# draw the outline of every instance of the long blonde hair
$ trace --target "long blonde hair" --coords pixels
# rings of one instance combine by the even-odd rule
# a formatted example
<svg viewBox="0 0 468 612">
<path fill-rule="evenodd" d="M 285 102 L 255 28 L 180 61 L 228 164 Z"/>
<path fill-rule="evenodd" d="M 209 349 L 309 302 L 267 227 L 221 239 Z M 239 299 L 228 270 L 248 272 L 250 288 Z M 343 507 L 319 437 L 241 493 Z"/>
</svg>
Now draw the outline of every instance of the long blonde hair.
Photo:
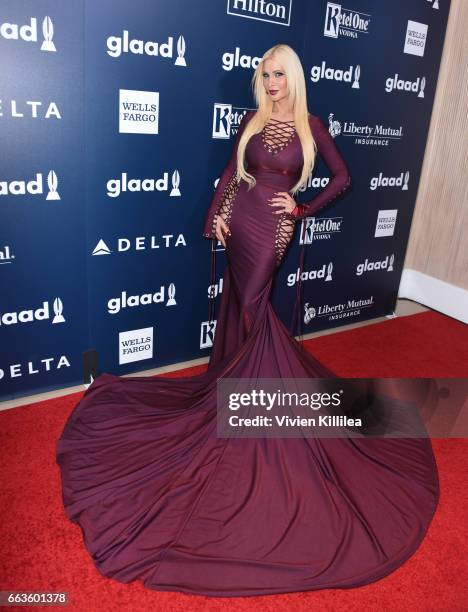
<svg viewBox="0 0 468 612">
<path fill-rule="evenodd" d="M 257 111 L 247 124 L 239 141 L 237 155 L 237 179 L 246 181 L 249 185 L 249 190 L 256 185 L 255 177 L 248 173 L 245 168 L 245 149 L 248 141 L 255 133 L 260 133 L 271 116 L 273 102 L 265 90 L 263 83 L 264 62 L 268 59 L 274 59 L 283 66 L 286 73 L 289 97 L 293 109 L 295 126 L 301 144 L 304 162 L 300 178 L 290 191 L 295 194 L 306 185 L 309 176 L 315 164 L 317 147 L 310 128 L 304 72 L 299 57 L 289 45 L 283 44 L 278 44 L 266 51 L 256 69 L 252 79 L 252 87 L 257 108 Z"/>
</svg>

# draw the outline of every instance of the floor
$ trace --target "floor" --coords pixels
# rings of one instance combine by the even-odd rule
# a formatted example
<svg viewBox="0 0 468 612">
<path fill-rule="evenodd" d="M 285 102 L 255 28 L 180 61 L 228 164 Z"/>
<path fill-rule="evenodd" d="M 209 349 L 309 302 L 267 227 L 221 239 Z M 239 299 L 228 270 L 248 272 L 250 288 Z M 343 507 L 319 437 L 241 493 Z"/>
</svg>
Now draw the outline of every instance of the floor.
<svg viewBox="0 0 468 612">
<path fill-rule="evenodd" d="M 32 403 L 66 395 L 79 392 L 83 390 L 83 385 L 76 385 L 78 386 L 69 387 L 52 391 L 0 402 L 0 411 Z M 194 366 L 208 362 L 208 357 L 202 357 L 197 359 L 143 371 L 129 374 L 131 376 L 139 375 L 144 376 L 150 376 L 176 370 Z M 358 322 L 309 334 L 303 336 L 305 340 L 323 335 L 336 333 L 382 322 L 391 315 L 385 317 L 381 317 L 363 322 Z M 406 316 L 429 310 L 428 308 L 410 300 L 404 299 L 398 299 L 395 316 Z"/>
</svg>

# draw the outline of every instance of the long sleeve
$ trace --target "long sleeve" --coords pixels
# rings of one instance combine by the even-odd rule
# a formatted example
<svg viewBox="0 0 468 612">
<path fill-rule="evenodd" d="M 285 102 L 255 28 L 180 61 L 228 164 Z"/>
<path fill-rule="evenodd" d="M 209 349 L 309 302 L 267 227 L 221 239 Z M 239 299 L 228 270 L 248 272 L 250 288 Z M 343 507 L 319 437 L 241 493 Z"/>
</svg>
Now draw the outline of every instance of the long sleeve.
<svg viewBox="0 0 468 612">
<path fill-rule="evenodd" d="M 327 128 L 319 116 L 311 115 L 311 129 L 318 148 L 318 152 L 328 167 L 332 175 L 327 185 L 313 198 L 309 201 L 302 204 L 298 204 L 296 209 L 292 214 L 296 220 L 313 215 L 332 201 L 339 195 L 349 188 L 351 184 L 351 178 L 347 166 Z"/>
<path fill-rule="evenodd" d="M 209 238 L 216 239 L 216 220 L 222 206 L 228 212 L 233 198 L 238 187 L 236 175 L 237 171 L 237 149 L 240 138 L 248 122 L 253 115 L 253 111 L 248 111 L 241 120 L 235 139 L 229 160 L 222 173 L 206 215 L 204 225 L 203 236 Z"/>
</svg>

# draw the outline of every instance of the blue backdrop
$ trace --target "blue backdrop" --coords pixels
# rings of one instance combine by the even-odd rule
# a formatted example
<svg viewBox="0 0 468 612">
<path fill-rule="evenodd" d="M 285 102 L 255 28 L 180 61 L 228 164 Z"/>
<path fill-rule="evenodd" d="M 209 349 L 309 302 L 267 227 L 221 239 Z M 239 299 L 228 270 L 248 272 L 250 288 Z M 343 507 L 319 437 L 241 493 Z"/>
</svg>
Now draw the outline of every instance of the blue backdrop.
<svg viewBox="0 0 468 612">
<path fill-rule="evenodd" d="M 202 238 L 204 217 L 218 179 L 232 149 L 232 133 L 223 119 L 226 107 L 235 115 L 254 107 L 250 84 L 252 73 L 264 51 L 279 42 L 291 45 L 302 59 L 308 87 L 309 111 L 323 118 L 347 162 L 354 182 L 351 189 L 316 216 L 297 225 L 294 241 L 278 273 L 272 297 L 275 309 L 288 326 L 296 293 L 299 245 L 307 241 L 303 281 L 303 333 L 393 314 L 409 234 L 437 80 L 450 3 L 446 0 L 395 0 L 388 2 L 353 0 L 345 5 L 321 0 L 257 0 L 137 2 L 76 0 L 72 3 L 3 0 L 0 9 L 0 125 L 2 146 L 0 172 L 0 399 L 78 384 L 103 371 L 126 374 L 209 354 L 214 330 L 207 326 L 209 300 L 219 300 L 225 257 L 221 244 L 217 244 L 217 286 L 209 287 L 211 241 Z M 319 158 L 301 202 L 310 199 L 329 179 L 328 169 Z"/>
</svg>

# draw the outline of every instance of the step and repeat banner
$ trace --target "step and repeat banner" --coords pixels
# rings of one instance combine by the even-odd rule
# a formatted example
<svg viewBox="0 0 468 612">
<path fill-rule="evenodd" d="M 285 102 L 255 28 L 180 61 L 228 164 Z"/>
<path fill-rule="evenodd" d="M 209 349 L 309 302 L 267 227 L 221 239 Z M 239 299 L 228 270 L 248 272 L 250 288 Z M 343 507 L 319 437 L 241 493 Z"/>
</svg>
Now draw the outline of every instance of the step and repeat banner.
<svg viewBox="0 0 468 612">
<path fill-rule="evenodd" d="M 239 121 L 246 110 L 255 108 L 251 88 L 252 73 L 266 50 L 278 42 L 291 45 L 301 57 L 307 82 L 309 111 L 323 119 L 349 167 L 353 186 L 318 215 L 297 224 L 294 240 L 277 275 L 272 296 L 273 306 L 289 327 L 299 279 L 299 251 L 305 243 L 305 263 L 302 275 L 303 307 L 299 328 L 304 333 L 393 314 L 419 181 L 450 5 L 449 0 L 415 0 L 327 2 L 322 0 L 166 0 L 154 3 L 113 0 L 61 2 L 3 0 L 0 6 L 0 400 L 89 382 L 101 372 L 132 373 L 209 354 L 217 326 L 208 322 L 210 300 L 219 303 L 226 260 L 222 246 L 202 237 L 204 218 L 219 177 L 229 157 Z M 296 199 L 308 201 L 331 180 L 327 167 L 319 157 L 306 190 Z M 217 281 L 210 286 L 211 249 L 216 249 Z"/>
</svg>

